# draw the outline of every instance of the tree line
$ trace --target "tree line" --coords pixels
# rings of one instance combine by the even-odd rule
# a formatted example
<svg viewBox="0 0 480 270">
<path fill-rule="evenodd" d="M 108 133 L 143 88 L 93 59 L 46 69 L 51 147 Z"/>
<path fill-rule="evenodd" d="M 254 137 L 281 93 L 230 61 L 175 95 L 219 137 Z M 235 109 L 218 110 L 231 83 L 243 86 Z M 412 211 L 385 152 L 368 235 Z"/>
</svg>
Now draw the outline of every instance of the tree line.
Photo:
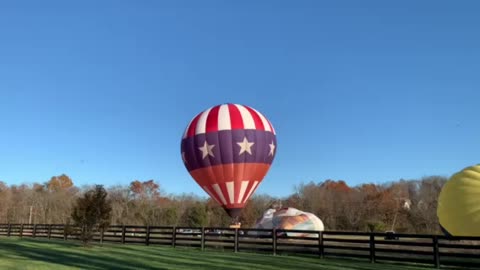
<svg viewBox="0 0 480 270">
<path fill-rule="evenodd" d="M 382 231 L 391 230 L 408 233 L 441 233 L 436 213 L 438 194 L 448 178 L 440 176 L 429 176 L 421 179 L 411 180 L 400 180 L 381 184 L 367 183 L 355 186 L 349 186 L 342 180 L 331 180 L 303 183 L 295 187 L 291 195 L 284 197 L 276 197 L 265 194 L 256 194 L 251 197 L 240 218 L 243 227 L 252 227 L 269 207 L 293 207 L 317 215 L 324 223 L 326 230 L 361 231 Z M 128 185 L 120 185 L 105 187 L 106 197 L 109 203 L 109 216 L 105 223 L 112 224 L 163 226 L 220 226 L 225 227 L 230 224 L 230 219 L 221 207 L 212 199 L 190 194 L 168 194 L 163 191 L 159 183 L 153 180 L 142 181 L 134 180 Z M 0 180 L 0 223 L 49 224 L 70 224 L 74 215 L 74 203 L 99 186 L 77 187 L 68 175 L 63 174 L 53 177 L 44 183 L 8 185 Z"/>
</svg>

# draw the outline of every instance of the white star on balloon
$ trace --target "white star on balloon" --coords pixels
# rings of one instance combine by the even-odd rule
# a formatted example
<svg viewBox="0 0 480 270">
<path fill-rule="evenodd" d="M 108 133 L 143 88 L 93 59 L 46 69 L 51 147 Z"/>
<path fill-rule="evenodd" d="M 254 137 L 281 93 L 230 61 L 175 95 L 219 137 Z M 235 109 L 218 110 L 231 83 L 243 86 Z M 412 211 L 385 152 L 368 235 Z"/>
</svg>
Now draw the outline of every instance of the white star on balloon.
<svg viewBox="0 0 480 270">
<path fill-rule="evenodd" d="M 206 140 L 204 144 L 202 147 L 198 147 L 200 148 L 198 149 L 202 151 L 202 158 L 204 159 L 209 155 L 213 157 L 214 157 L 214 155 L 212 149 L 215 145 L 209 145 Z"/>
<path fill-rule="evenodd" d="M 272 156 L 274 155 L 275 145 L 273 142 L 273 140 L 271 144 L 269 144 L 270 150 L 269 155 L 273 155 Z"/>
<path fill-rule="evenodd" d="M 251 148 L 254 143 L 253 142 L 249 142 L 245 136 L 242 142 L 237 142 L 237 143 L 241 148 L 239 154 L 240 155 L 245 152 L 247 152 L 251 155 L 252 155 Z"/>
</svg>

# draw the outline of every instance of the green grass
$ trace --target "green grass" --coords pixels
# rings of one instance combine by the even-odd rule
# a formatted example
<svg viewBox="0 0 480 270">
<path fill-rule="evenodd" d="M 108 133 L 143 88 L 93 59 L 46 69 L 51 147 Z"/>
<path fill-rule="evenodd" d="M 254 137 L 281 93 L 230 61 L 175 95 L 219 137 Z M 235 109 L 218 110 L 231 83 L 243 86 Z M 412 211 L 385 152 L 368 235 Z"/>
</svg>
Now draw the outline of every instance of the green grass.
<svg viewBox="0 0 480 270">
<path fill-rule="evenodd" d="M 16 237 L 1 237 L 0 242 L 0 269 L 114 269 L 118 270 L 141 269 L 212 269 L 233 270 L 252 269 L 256 270 L 267 269 L 277 270 L 282 269 L 329 269 L 333 270 L 342 269 L 362 270 L 377 269 L 402 270 L 407 269 L 433 269 L 429 267 L 409 266 L 378 263 L 372 265 L 368 262 L 344 259 L 322 259 L 314 257 L 287 256 L 283 255 L 276 256 L 251 253 L 235 253 L 227 251 L 200 250 L 191 248 L 173 248 L 169 247 L 113 244 L 95 245 L 85 248 L 77 242 L 69 241 L 25 238 L 21 239 Z"/>
</svg>

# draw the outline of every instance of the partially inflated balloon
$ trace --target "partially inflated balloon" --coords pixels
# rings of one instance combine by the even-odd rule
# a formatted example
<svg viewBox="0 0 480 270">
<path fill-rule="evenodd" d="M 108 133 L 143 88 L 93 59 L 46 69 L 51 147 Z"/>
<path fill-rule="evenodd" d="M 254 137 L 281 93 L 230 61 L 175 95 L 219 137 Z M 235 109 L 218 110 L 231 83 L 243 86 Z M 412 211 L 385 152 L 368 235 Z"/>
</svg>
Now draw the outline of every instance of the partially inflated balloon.
<svg viewBox="0 0 480 270">
<path fill-rule="evenodd" d="M 244 105 L 232 104 L 222 104 L 210 108 L 196 115 L 186 129 L 181 144 L 181 151 L 184 164 L 193 178 L 203 189 L 207 193 L 222 206 L 232 218 L 238 217 L 247 202 L 267 173 L 274 159 L 276 147 L 276 135 L 272 125 L 267 118 L 253 108 Z"/>
<path fill-rule="evenodd" d="M 318 217 L 311 213 L 298 210 L 298 209 L 289 207 L 291 208 L 283 208 L 277 211 L 274 209 L 270 209 L 265 212 L 262 218 L 257 221 L 254 228 L 263 229 L 276 229 L 295 230 L 318 231 L 324 231 L 324 224 Z M 295 233 L 290 232 L 286 232 L 287 236 L 294 236 L 305 237 L 316 236 L 313 234 L 295 232 Z"/>
<path fill-rule="evenodd" d="M 480 163 L 479 165 L 468 167 L 452 176 L 443 187 L 439 196 L 437 212 L 440 224 L 447 235 L 458 236 L 480 236 Z"/>
</svg>

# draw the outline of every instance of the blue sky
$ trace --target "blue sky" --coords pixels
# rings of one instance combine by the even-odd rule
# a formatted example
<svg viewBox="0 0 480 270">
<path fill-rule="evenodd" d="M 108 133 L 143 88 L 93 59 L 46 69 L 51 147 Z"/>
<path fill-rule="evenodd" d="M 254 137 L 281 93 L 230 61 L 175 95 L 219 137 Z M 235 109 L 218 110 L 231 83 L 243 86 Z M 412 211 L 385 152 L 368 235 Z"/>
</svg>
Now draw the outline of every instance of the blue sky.
<svg viewBox="0 0 480 270">
<path fill-rule="evenodd" d="M 76 184 L 127 184 L 131 181 L 155 179 L 167 193 L 203 193 L 184 168 L 180 154 L 180 140 L 185 127 L 193 116 L 206 108 L 220 103 L 231 102 L 252 106 L 268 117 L 277 131 L 278 152 L 270 171 L 256 192 L 284 196 L 292 192 L 294 186 L 302 182 L 341 179 L 352 185 L 368 182 L 380 183 L 392 180 L 418 178 L 428 175 L 449 175 L 467 166 L 479 163 L 480 147 L 480 75 L 479 3 L 475 1 L 279 1 L 137 1 L 85 1 L 76 3 L 61 1 L 12 1 L 0 3 L 0 179 L 10 184 L 42 182 L 62 173 L 70 175 Z"/>
</svg>

